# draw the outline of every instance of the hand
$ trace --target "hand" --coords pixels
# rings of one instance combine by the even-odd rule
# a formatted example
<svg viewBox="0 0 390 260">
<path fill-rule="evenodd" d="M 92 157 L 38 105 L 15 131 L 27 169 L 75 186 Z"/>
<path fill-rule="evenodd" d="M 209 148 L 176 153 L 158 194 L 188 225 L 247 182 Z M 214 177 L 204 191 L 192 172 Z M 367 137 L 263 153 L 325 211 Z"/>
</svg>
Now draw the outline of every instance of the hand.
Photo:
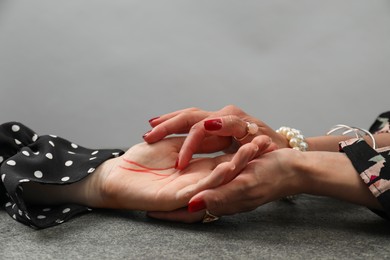
<svg viewBox="0 0 390 260">
<path fill-rule="evenodd" d="M 202 220 L 205 213 L 204 209 L 206 208 L 213 214 L 218 216 L 229 215 L 252 210 L 266 203 L 291 195 L 297 194 L 303 192 L 304 186 L 304 180 L 301 174 L 291 167 L 291 161 L 300 159 L 301 152 L 290 149 L 281 149 L 265 154 L 251 161 L 246 165 L 241 164 L 235 168 L 222 164 L 215 168 L 209 176 L 195 184 L 186 187 L 177 193 L 183 196 L 190 196 L 195 193 L 197 194 L 192 197 L 188 206 L 188 211 L 185 209 L 181 209 L 171 212 L 149 212 L 148 215 L 155 218 L 177 221 L 188 222 L 194 222 Z M 231 174 L 236 176 L 232 181 L 224 185 L 221 185 L 219 179 L 223 176 Z"/>
<path fill-rule="evenodd" d="M 248 161 L 268 150 L 272 149 L 273 145 L 268 137 L 263 136 L 258 139 L 258 142 L 245 145 L 238 151 L 236 155 L 227 154 L 218 156 L 213 158 L 198 158 L 191 160 L 188 167 L 184 170 L 180 171 L 174 168 L 178 153 L 185 138 L 179 137 L 167 138 L 157 143 L 153 144 L 142 143 L 134 146 L 128 150 L 125 154 L 120 157 L 111 160 L 101 169 L 113 169 L 99 171 L 88 180 L 85 186 L 87 190 L 92 190 L 84 202 L 93 207 L 131 209 L 137 210 L 170 211 L 186 206 L 189 200 L 195 193 L 190 192 L 179 194 L 176 192 L 205 178 L 215 169 L 217 165 L 221 164 L 228 168 L 237 166 L 242 167 L 248 163 Z M 235 177 L 234 175 L 224 175 L 222 182 L 226 183 Z"/>
<path fill-rule="evenodd" d="M 303 193 L 315 195 L 332 197 L 374 209 L 382 209 L 380 204 L 359 175 L 346 155 L 338 152 L 301 152 L 291 149 L 279 149 L 263 155 L 249 162 L 247 166 L 227 167 L 222 164 L 214 169 L 212 173 L 206 178 L 194 185 L 189 186 L 181 190 L 178 194 L 197 194 L 191 198 L 188 207 L 188 211 L 182 209 L 171 212 L 150 212 L 149 216 L 161 219 L 190 222 L 200 221 L 204 217 L 206 207 L 212 215 L 223 216 L 252 210 L 266 203 L 291 195 Z M 241 172 L 232 181 L 224 185 L 219 185 L 218 176 L 228 175 L 235 172 Z"/>
<path fill-rule="evenodd" d="M 225 150 L 226 151 L 235 152 L 237 147 L 233 147 L 238 144 L 238 146 L 251 142 L 256 136 L 263 135 L 268 135 L 279 148 L 288 147 L 288 142 L 285 137 L 277 133 L 263 122 L 247 114 L 240 109 L 234 106 L 228 106 L 216 112 L 210 112 L 194 108 L 186 109 L 167 114 L 150 121 L 150 125 L 154 128 L 144 136 L 145 141 L 149 143 L 154 143 L 171 134 L 178 134 L 189 133 L 178 156 L 178 169 L 184 169 L 188 164 L 194 153 L 207 153 Z M 241 141 L 240 139 L 247 134 L 246 126 L 248 122 L 258 124 L 259 129 L 257 133 L 253 135 L 249 135 Z M 239 142 L 232 138 L 233 136 L 239 139 Z M 211 130 L 207 130 L 208 125 Z"/>
</svg>

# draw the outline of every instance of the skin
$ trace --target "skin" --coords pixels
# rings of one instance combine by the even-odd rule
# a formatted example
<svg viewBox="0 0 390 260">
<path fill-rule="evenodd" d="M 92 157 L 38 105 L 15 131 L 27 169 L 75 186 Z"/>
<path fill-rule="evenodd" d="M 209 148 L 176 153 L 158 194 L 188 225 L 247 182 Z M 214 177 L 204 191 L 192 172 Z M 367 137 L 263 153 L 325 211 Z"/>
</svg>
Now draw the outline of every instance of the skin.
<svg viewBox="0 0 390 260">
<path fill-rule="evenodd" d="M 145 141 L 149 143 L 155 143 L 172 134 L 182 134 L 189 133 L 178 156 L 178 168 L 183 169 L 187 166 L 195 151 L 202 153 L 211 153 L 221 151 L 235 152 L 237 147 L 250 142 L 256 136 L 249 136 L 240 142 L 237 143 L 230 137 L 235 136 L 239 138 L 243 137 L 246 133 L 246 122 L 251 122 L 256 123 L 259 127 L 258 135 L 268 135 L 278 147 L 287 147 L 287 140 L 278 134 L 271 128 L 263 122 L 247 114 L 240 109 L 234 106 L 228 106 L 218 111 L 212 112 L 202 110 L 195 108 L 190 108 L 163 115 L 150 121 L 150 125 L 153 127 L 152 130 L 143 136 Z M 220 118 L 223 120 L 223 128 L 218 131 L 206 131 L 204 128 L 204 120 Z"/>
<path fill-rule="evenodd" d="M 309 145 L 309 152 L 301 152 L 290 149 L 286 138 L 276 132 L 263 122 L 248 115 L 240 109 L 234 106 L 228 106 L 216 112 L 209 112 L 194 108 L 182 110 L 161 116 L 151 121 L 152 131 L 144 136 L 145 141 L 152 143 L 156 142 L 173 133 L 189 133 L 178 155 L 178 168 L 186 168 L 193 155 L 194 151 L 213 152 L 220 150 L 231 150 L 233 146 L 239 147 L 250 142 L 256 141 L 259 136 L 266 135 L 272 138 L 274 143 L 279 149 L 256 158 L 243 167 L 238 166 L 229 168 L 222 166 L 214 170 L 214 177 L 209 177 L 194 185 L 189 186 L 178 192 L 187 196 L 197 193 L 190 200 L 190 204 L 197 201 L 203 201 L 209 211 L 215 215 L 222 216 L 252 210 L 264 204 L 289 195 L 304 193 L 332 197 L 373 208 L 381 209 L 380 205 L 359 176 L 348 158 L 343 154 L 338 152 L 338 143 L 351 138 L 347 136 L 320 136 L 305 139 Z M 189 222 L 200 220 L 204 214 L 204 209 L 194 214 L 182 209 L 171 212 L 149 212 L 150 216 L 162 219 Z M 255 122 L 260 127 L 257 134 L 249 136 L 240 142 L 235 141 L 232 136 L 240 138 L 246 135 L 246 122 Z M 223 124 L 220 130 L 207 131 L 204 126 L 204 121 L 220 119 Z M 379 134 L 375 136 L 378 147 L 390 146 L 390 134 Z M 221 184 L 217 175 L 223 175 L 237 176 L 228 183 Z M 367 137 L 367 143 L 372 141 Z"/>
<path fill-rule="evenodd" d="M 65 203 L 75 203 L 97 208 L 125 209 L 132 210 L 159 211 L 172 211 L 186 206 L 189 200 L 196 193 L 184 193 L 178 194 L 178 191 L 196 183 L 209 176 L 218 165 L 230 168 L 238 166 L 243 167 L 252 159 L 261 154 L 276 148 L 267 136 L 263 136 L 256 141 L 241 147 L 236 154 L 229 154 L 212 157 L 192 159 L 187 168 L 180 171 L 174 168 L 178 153 L 184 141 L 181 137 L 166 138 L 160 142 L 153 144 L 141 143 L 132 147 L 122 156 L 108 160 L 98 167 L 96 171 L 81 181 L 70 185 L 45 185 L 29 183 L 24 184 L 24 197 L 27 202 L 49 205 Z M 232 179 L 226 179 L 227 183 Z"/>
</svg>

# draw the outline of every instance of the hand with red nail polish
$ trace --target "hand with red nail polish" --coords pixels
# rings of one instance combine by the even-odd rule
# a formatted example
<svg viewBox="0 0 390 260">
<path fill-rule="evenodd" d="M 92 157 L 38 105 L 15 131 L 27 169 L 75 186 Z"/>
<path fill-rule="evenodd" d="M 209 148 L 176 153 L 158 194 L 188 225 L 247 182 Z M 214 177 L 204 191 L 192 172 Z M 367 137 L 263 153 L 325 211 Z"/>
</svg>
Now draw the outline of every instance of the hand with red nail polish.
<svg viewBox="0 0 390 260">
<path fill-rule="evenodd" d="M 251 156 L 240 158 L 243 154 L 237 153 L 231 161 L 222 163 L 215 168 L 210 175 L 195 184 L 187 186 L 178 192 L 179 196 L 196 193 L 190 200 L 186 211 L 181 209 L 170 212 L 152 212 L 148 215 L 152 217 L 166 220 L 188 222 L 201 221 L 205 215 L 205 208 L 209 214 L 220 217 L 253 210 L 267 203 L 293 195 L 304 193 L 308 194 L 333 197 L 380 210 L 382 207 L 363 182 L 350 161 L 344 154 L 336 152 L 315 152 L 305 153 L 292 149 L 278 149 L 250 160 Z M 250 147 L 246 144 L 240 148 L 239 152 Z M 253 141 L 260 141 L 257 136 Z"/>
<path fill-rule="evenodd" d="M 204 122 L 204 126 L 205 130 L 212 131 L 220 130 L 222 127 L 222 119 L 211 119 L 209 120 L 205 120 Z"/>
<path fill-rule="evenodd" d="M 186 207 L 191 197 L 195 195 L 195 191 L 183 193 L 178 193 L 179 191 L 196 184 L 207 178 L 216 167 L 222 163 L 230 161 L 233 155 L 228 154 L 211 157 L 199 158 L 192 160 L 187 168 L 182 170 L 176 170 L 178 161 L 178 153 L 184 141 L 184 137 L 172 137 L 153 144 L 142 143 L 133 146 L 126 153 L 119 157 L 106 161 L 101 168 L 89 180 L 91 192 L 86 193 L 90 196 L 79 203 L 92 207 L 107 208 L 130 209 L 152 211 L 170 211 Z M 237 153 L 238 156 L 252 158 L 258 151 L 252 146 L 252 152 L 243 150 Z M 200 201 L 193 201 L 190 208 L 195 211 L 199 211 L 206 206 Z"/>
<path fill-rule="evenodd" d="M 238 147 L 249 142 L 258 135 L 268 135 L 279 148 L 288 147 L 288 141 L 285 137 L 277 133 L 271 128 L 263 122 L 247 114 L 240 109 L 234 106 L 227 106 L 220 110 L 215 112 L 192 108 L 182 110 L 161 116 L 155 121 L 153 121 L 153 131 L 143 138 L 147 143 L 153 143 L 159 141 L 171 134 L 178 134 L 189 133 L 179 154 L 178 169 L 185 169 L 195 153 L 213 153 L 223 151 L 231 153 L 237 151 Z M 248 135 L 248 122 L 257 125 L 258 132 Z"/>
</svg>

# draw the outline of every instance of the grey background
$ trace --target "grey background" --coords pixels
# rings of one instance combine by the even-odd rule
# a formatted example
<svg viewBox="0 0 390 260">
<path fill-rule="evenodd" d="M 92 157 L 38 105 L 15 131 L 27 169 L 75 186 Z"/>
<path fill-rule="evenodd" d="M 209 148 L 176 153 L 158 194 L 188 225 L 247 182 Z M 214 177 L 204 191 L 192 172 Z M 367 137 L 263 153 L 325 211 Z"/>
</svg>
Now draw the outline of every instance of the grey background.
<svg viewBox="0 0 390 260">
<path fill-rule="evenodd" d="M 83 0 L 54 1 L 50 0 L 0 0 L 0 122 L 15 120 L 25 123 L 40 134 L 57 134 L 89 147 L 124 147 L 142 141 L 141 137 L 149 128 L 147 120 L 161 114 L 188 107 L 198 107 L 208 110 L 216 110 L 233 103 L 276 128 L 284 124 L 300 129 L 308 136 L 322 134 L 338 122 L 367 128 L 379 113 L 388 109 L 390 73 L 390 5 L 388 1 L 374 0 L 288 1 L 284 0 L 254 1 L 212 0 L 187 1 Z"/>
</svg>

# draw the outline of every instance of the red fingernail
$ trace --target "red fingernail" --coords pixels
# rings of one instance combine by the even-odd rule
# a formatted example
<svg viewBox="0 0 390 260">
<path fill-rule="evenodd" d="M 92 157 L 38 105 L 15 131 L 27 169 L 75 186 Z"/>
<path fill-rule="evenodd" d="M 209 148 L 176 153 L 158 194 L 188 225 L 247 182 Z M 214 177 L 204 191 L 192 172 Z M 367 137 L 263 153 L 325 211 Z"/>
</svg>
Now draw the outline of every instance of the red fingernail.
<svg viewBox="0 0 390 260">
<path fill-rule="evenodd" d="M 155 117 L 151 119 L 150 118 L 149 123 L 150 123 L 155 120 L 159 118 L 160 117 Z"/>
<path fill-rule="evenodd" d="M 206 204 L 204 200 L 200 199 L 195 200 L 191 201 L 188 205 L 188 212 L 195 213 L 193 212 L 197 212 L 206 208 Z"/>
<path fill-rule="evenodd" d="M 179 158 L 177 158 L 175 163 L 175 167 L 173 168 L 178 169 Z"/>
<path fill-rule="evenodd" d="M 145 133 L 142 137 L 144 138 L 153 130 L 149 130 L 149 131 Z"/>
<path fill-rule="evenodd" d="M 213 120 L 208 120 L 204 122 L 204 126 L 206 130 L 213 131 L 220 130 L 222 127 L 222 120 L 220 119 L 211 119 Z"/>
</svg>

